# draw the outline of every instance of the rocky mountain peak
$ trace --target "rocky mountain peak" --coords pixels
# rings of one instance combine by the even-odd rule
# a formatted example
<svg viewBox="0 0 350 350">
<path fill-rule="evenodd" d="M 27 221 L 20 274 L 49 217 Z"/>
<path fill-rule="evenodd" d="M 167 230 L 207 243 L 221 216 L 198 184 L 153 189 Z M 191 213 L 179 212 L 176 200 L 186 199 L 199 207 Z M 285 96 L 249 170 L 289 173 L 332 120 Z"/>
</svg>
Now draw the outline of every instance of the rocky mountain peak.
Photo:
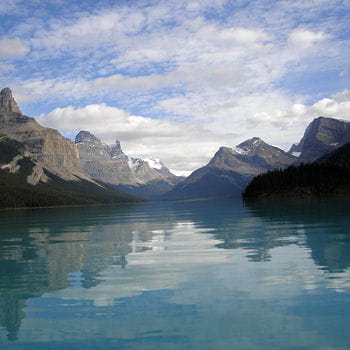
<svg viewBox="0 0 350 350">
<path fill-rule="evenodd" d="M 111 159 L 110 154 L 109 146 L 103 143 L 100 139 L 89 132 L 82 129 L 77 135 L 75 139 L 75 143 L 79 151 L 80 157 L 82 159 L 87 159 L 92 160 L 103 159 L 107 160 Z M 81 169 L 86 172 L 86 169 Z"/>
<path fill-rule="evenodd" d="M 278 148 L 268 144 L 258 137 L 254 137 L 241 143 L 233 148 L 221 147 L 209 163 L 209 165 L 214 165 L 221 168 L 229 167 L 238 172 L 246 172 L 252 170 L 247 168 L 247 166 L 254 168 L 254 172 L 259 168 L 257 173 L 279 167 L 284 167 L 293 163 L 296 159 L 294 156 L 290 155 Z"/>
<path fill-rule="evenodd" d="M 350 122 L 332 118 L 328 118 L 320 116 L 312 121 L 307 128 L 298 146 L 298 150 L 301 154 L 298 161 L 305 162 L 310 162 L 338 147 L 350 141 Z"/>
<path fill-rule="evenodd" d="M 221 147 L 207 165 L 195 171 L 188 177 L 171 190 L 164 197 L 174 199 L 197 198 L 236 195 L 240 195 L 243 189 L 254 176 L 273 169 L 286 167 L 294 162 L 296 158 L 288 154 L 281 149 L 266 143 L 261 139 L 256 136 L 241 143 L 234 148 L 225 147 Z"/>
<path fill-rule="evenodd" d="M 82 170 L 93 178 L 115 186 L 142 186 L 150 183 L 149 192 L 153 188 L 158 191 L 171 187 L 175 177 L 158 159 L 149 157 L 148 161 L 143 159 L 130 157 L 123 153 L 120 142 L 117 139 L 113 145 L 107 145 L 94 135 L 87 131 L 80 131 L 76 137 L 75 142 L 80 154 L 80 166 Z M 122 188 L 127 191 L 132 189 L 129 187 Z M 150 161 L 155 168 L 151 166 Z M 156 184 L 157 180 L 160 184 Z M 159 189 L 156 188 L 159 185 Z"/>
<path fill-rule="evenodd" d="M 350 122 L 346 121 L 330 118 L 320 116 L 320 117 L 316 118 L 310 123 L 305 132 L 303 139 L 300 143 L 302 145 L 306 138 L 314 138 L 322 142 L 330 144 L 333 143 L 338 142 L 340 138 L 344 137 L 344 133 L 347 133 L 350 127 Z"/>
<path fill-rule="evenodd" d="M 241 143 L 234 148 L 233 149 L 234 152 L 243 155 L 249 155 L 256 152 L 256 151 L 265 147 L 265 146 L 269 146 L 268 144 L 264 142 L 261 138 L 257 137 L 253 137 L 253 138 L 247 140 Z"/>
<path fill-rule="evenodd" d="M 99 139 L 88 131 L 82 130 L 76 136 L 75 140 L 75 144 L 88 143 L 101 143 L 100 139 Z"/>
<path fill-rule="evenodd" d="M 148 163 L 149 166 L 153 169 L 157 171 L 157 172 L 166 176 L 174 176 L 174 174 L 164 165 L 160 159 L 153 157 L 145 157 L 147 158 L 143 158 L 143 161 Z"/>
<path fill-rule="evenodd" d="M 110 157 L 113 159 L 119 158 L 120 156 L 124 156 L 124 154 L 122 150 L 121 145 L 119 140 L 116 140 L 114 145 L 110 145 L 108 146 L 109 150 Z"/>
<path fill-rule="evenodd" d="M 3 89 L 2 89 L 0 93 L 0 109 L 2 113 L 21 113 L 21 112 L 17 104 L 12 95 L 12 94 L 11 90 L 7 87 Z"/>
<path fill-rule="evenodd" d="M 79 166 L 79 157 L 78 150 L 74 143 L 64 137 L 56 130 L 50 128 L 46 128 L 37 123 L 34 118 L 29 117 L 22 114 L 9 88 L 5 88 L 0 91 L 0 133 L 23 144 L 29 154 L 31 159 L 35 161 L 36 164 L 52 174 L 66 180 L 80 181 L 82 179 L 93 181 L 88 176 L 80 171 Z"/>
<path fill-rule="evenodd" d="M 78 148 L 81 158 L 93 160 L 91 159 L 99 160 L 103 159 L 108 160 L 127 161 L 126 157 L 121 148 L 120 142 L 117 139 L 114 145 L 108 145 L 102 142 L 99 138 L 87 131 L 83 130 L 77 134 L 75 139 L 75 143 Z"/>
<path fill-rule="evenodd" d="M 287 153 L 297 157 L 301 154 L 301 148 L 299 143 L 293 143 L 288 152 Z"/>
</svg>

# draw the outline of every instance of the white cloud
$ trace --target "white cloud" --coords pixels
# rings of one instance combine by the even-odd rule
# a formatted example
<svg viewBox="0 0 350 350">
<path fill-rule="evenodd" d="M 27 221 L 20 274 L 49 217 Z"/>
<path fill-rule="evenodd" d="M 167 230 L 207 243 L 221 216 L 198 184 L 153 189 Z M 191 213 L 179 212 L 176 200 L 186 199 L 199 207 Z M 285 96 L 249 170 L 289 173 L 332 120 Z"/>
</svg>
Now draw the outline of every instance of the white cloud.
<svg viewBox="0 0 350 350">
<path fill-rule="evenodd" d="M 121 141 L 123 148 L 128 155 L 145 157 L 154 156 L 163 160 L 167 166 L 178 173 L 191 171 L 205 165 L 213 156 L 220 146 L 232 147 L 249 138 L 256 136 L 262 137 L 266 142 L 288 150 L 292 143 L 300 140 L 308 124 L 316 117 L 320 115 L 350 120 L 350 100 L 344 100 L 345 92 L 335 97 L 320 100 L 311 105 L 307 105 L 301 101 L 293 101 L 283 94 L 272 91 L 260 94 L 254 94 L 236 99 L 227 100 L 223 99 L 221 104 L 215 99 L 205 99 L 198 95 L 189 95 L 185 97 L 170 99 L 164 102 L 162 109 L 171 108 L 176 105 L 183 116 L 188 115 L 191 122 L 178 122 L 133 115 L 121 109 L 103 104 L 90 105 L 80 108 L 69 107 L 56 109 L 47 115 L 42 115 L 36 119 L 43 125 L 55 128 L 73 137 L 81 129 L 87 130 L 99 137 L 105 142 L 113 144 L 116 138 Z M 202 118 L 195 118 L 198 114 Z"/>
<path fill-rule="evenodd" d="M 299 141 L 302 136 L 307 125 L 316 117 L 321 115 L 336 118 L 350 120 L 350 97 L 346 101 L 347 91 L 337 95 L 339 100 L 334 97 L 320 100 L 311 105 L 304 104 L 302 99 L 291 99 L 284 93 L 280 91 L 265 91 L 239 97 L 233 96 L 224 96 L 221 100 L 216 96 L 202 96 L 198 94 L 191 94 L 166 100 L 161 103 L 161 108 L 166 111 L 178 110 L 180 114 L 192 119 L 199 119 L 207 129 L 217 134 L 229 132 L 233 133 L 239 131 L 239 137 L 233 137 L 230 147 L 244 140 L 255 136 L 259 136 L 269 143 L 287 150 L 293 142 Z"/>
<path fill-rule="evenodd" d="M 219 38 L 225 40 L 232 40 L 232 41 L 244 44 L 250 45 L 259 42 L 265 42 L 267 41 L 271 38 L 268 34 L 261 30 L 254 30 L 241 27 L 243 28 L 231 28 L 222 30 L 219 34 Z"/>
<path fill-rule="evenodd" d="M 289 39 L 292 44 L 303 48 L 308 48 L 317 43 L 324 41 L 330 37 L 326 34 L 320 31 L 321 32 L 314 32 L 304 29 L 296 29 L 291 32 L 289 36 Z"/>
<path fill-rule="evenodd" d="M 162 3 L 145 9 L 133 8 L 133 15 L 130 8 L 120 8 L 109 11 L 104 10 L 92 15 L 86 15 L 70 23 L 60 22 L 52 24 L 50 31 L 40 31 L 32 41 L 34 46 L 41 49 L 75 52 L 80 55 L 94 47 L 92 55 L 97 64 L 101 64 L 101 55 L 110 55 L 103 68 L 104 76 L 95 78 L 72 78 L 72 72 L 66 77 L 62 75 L 59 79 L 31 80 L 21 84 L 32 91 L 33 86 L 37 95 L 75 98 L 104 95 L 118 99 L 125 97 L 117 94 L 132 94 L 131 99 L 135 101 L 145 93 L 149 94 L 148 98 L 153 101 L 156 109 L 169 104 L 169 96 L 153 92 L 162 88 L 168 88 L 176 91 L 176 99 L 197 94 L 203 101 L 212 100 L 212 104 L 227 104 L 231 101 L 221 101 L 229 96 L 239 99 L 245 96 L 250 96 L 254 90 L 258 96 L 264 90 L 271 91 L 273 84 L 287 73 L 289 64 L 298 62 L 307 55 L 291 46 L 289 42 L 282 42 L 266 30 L 249 25 L 237 26 L 209 21 L 198 15 L 203 9 L 203 5 L 191 15 L 183 12 L 182 5 L 170 5 Z M 325 38 L 326 34 L 299 29 L 291 33 L 292 42 L 307 45 Z M 179 116 L 181 112 L 181 106 L 173 104 L 173 109 L 166 108 L 165 112 Z M 172 14 L 175 25 L 167 26 L 162 23 L 170 19 Z M 158 69 L 156 65 L 166 65 L 165 73 Z M 142 74 L 134 72 L 143 68 Z M 195 105 L 191 110 L 198 110 Z M 198 113 L 196 118 L 203 117 Z M 93 67 L 93 61 L 89 64 Z"/>
<path fill-rule="evenodd" d="M 7 59 L 19 57 L 23 56 L 28 53 L 29 49 L 19 38 L 10 39 L 6 38 L 2 38 L 4 39 L 0 39 L 0 58 Z"/>
<path fill-rule="evenodd" d="M 47 98 L 51 96 L 59 100 L 68 97 L 72 99 L 89 98 L 99 95 L 119 99 L 124 97 L 115 94 L 132 93 L 131 98 L 134 104 L 140 94 L 148 93 L 156 108 L 169 99 L 169 95 L 155 92 L 162 88 L 169 88 L 171 95 L 185 96 L 191 93 L 198 94 L 204 99 L 216 99 L 216 104 L 225 103 L 220 96 L 235 96 L 239 98 L 266 90 L 271 91 L 274 84 L 288 73 L 291 65 L 296 64 L 306 57 L 310 58 L 315 52 L 298 48 L 313 47 L 313 43 L 324 41 L 329 35 L 317 29 L 313 31 L 301 28 L 295 30 L 290 15 L 284 18 L 283 14 L 286 10 L 283 3 L 270 9 L 269 16 L 261 17 L 260 12 L 267 6 L 264 0 L 260 8 L 254 0 L 242 8 L 238 7 L 226 21 L 205 18 L 205 13 L 211 9 L 219 12 L 226 1 L 211 1 L 191 2 L 183 1 L 171 2 L 159 1 L 148 6 L 119 6 L 98 10 L 93 13 L 79 13 L 69 18 L 51 20 L 38 27 L 30 41 L 35 53 L 31 53 L 35 60 L 52 56 L 56 59 L 61 54 L 68 55 L 72 59 L 71 68 L 65 74 L 52 78 L 61 65 L 56 65 L 41 79 L 31 79 L 18 83 L 29 91 Z M 306 14 L 305 6 L 301 1 L 292 6 L 296 12 Z M 175 107 L 170 113 L 179 116 L 179 110 Z M 284 27 L 281 27 L 280 16 L 284 19 Z M 98 76 L 97 72 L 102 72 L 103 76 Z"/>
<path fill-rule="evenodd" d="M 113 89 L 124 90 L 147 91 L 147 90 L 158 89 L 162 87 L 170 85 L 175 82 L 181 80 L 181 75 L 179 75 L 172 73 L 166 75 L 156 74 L 145 76 L 132 77 L 124 76 L 120 74 L 116 74 L 108 77 L 103 78 L 99 78 L 93 81 L 93 85 L 97 87 L 109 87 Z"/>
<path fill-rule="evenodd" d="M 344 101 L 339 101 L 332 99 L 328 98 L 324 98 L 313 105 L 311 109 L 315 111 L 315 113 L 323 116 L 340 118 L 345 119 L 350 119 L 350 100 Z"/>
<path fill-rule="evenodd" d="M 175 171 L 191 171 L 205 164 L 223 143 L 230 145 L 235 134 L 218 135 L 193 124 L 184 124 L 132 115 L 121 109 L 100 104 L 101 105 L 90 105 L 80 108 L 69 107 L 56 109 L 47 115 L 42 115 L 37 118 L 38 122 L 46 126 L 55 128 L 72 135 L 82 129 L 90 131 L 107 143 L 114 143 L 116 139 L 120 140 L 123 148 L 128 155 L 145 157 L 151 155 L 161 159 L 170 168 Z"/>
<path fill-rule="evenodd" d="M 134 33 L 140 30 L 143 24 L 143 18 L 142 13 L 138 12 L 134 13 L 128 8 L 118 8 L 113 11 L 101 11 L 97 14 L 89 15 L 84 15 L 74 21 L 52 22 L 50 30 L 41 29 L 31 41 L 34 47 L 38 48 L 45 48 L 49 50 L 80 50 L 81 48 L 96 47 L 103 45 L 112 46 L 117 44 L 119 40 L 123 40 L 125 35 Z"/>
<path fill-rule="evenodd" d="M 350 100 L 350 90 L 344 90 L 342 91 L 337 93 L 332 96 L 336 101 L 341 102 L 345 101 Z"/>
</svg>

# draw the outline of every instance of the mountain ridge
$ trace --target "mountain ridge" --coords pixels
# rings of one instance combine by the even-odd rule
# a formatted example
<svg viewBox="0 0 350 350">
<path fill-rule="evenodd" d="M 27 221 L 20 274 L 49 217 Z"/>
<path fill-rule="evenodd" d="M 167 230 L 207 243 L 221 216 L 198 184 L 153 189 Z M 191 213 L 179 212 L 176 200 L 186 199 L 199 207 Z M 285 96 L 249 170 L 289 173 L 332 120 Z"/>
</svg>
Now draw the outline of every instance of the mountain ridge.
<svg viewBox="0 0 350 350">
<path fill-rule="evenodd" d="M 85 130 L 81 130 L 76 136 L 75 143 L 61 135 L 57 130 L 41 126 L 35 119 L 22 114 L 8 87 L 0 90 L 0 132 L 23 145 L 26 153 L 16 155 L 9 163 L 0 163 L 0 169 L 14 174 L 21 169 L 20 162 L 32 161 L 32 173 L 25 178 L 27 183 L 33 185 L 49 182 L 54 177 L 67 181 L 86 181 L 97 186 L 104 187 L 104 183 L 112 188 L 153 199 L 182 199 L 238 195 L 253 177 L 265 172 L 286 167 L 292 164 L 309 163 L 338 148 L 350 141 L 350 122 L 321 116 L 314 119 L 306 129 L 303 136 L 298 144 L 293 144 L 288 153 L 276 147 L 268 144 L 258 137 L 253 137 L 231 148 L 223 146 L 219 148 L 207 165 L 195 170 L 190 176 L 184 179 L 176 176 L 158 159 L 153 157 L 141 158 L 130 157 L 125 154 L 118 140 L 112 145 L 105 144 L 97 137 Z"/>
<path fill-rule="evenodd" d="M 165 194 L 163 198 L 167 200 L 173 200 L 195 198 L 217 197 L 224 196 L 240 195 L 244 188 L 252 178 L 260 173 L 277 167 L 286 166 L 292 163 L 297 159 L 278 148 L 267 144 L 261 139 L 256 136 L 241 143 L 234 148 L 224 147 L 220 147 L 213 157 L 207 165 L 196 170 L 182 182 L 177 185 L 169 192 Z"/>
<path fill-rule="evenodd" d="M 37 123 L 34 118 L 23 115 L 17 105 L 9 88 L 4 88 L 0 92 L 0 207 L 31 207 L 61 205 L 74 205 L 112 203 L 133 202 L 140 200 L 133 196 L 106 187 L 106 185 L 91 178 L 79 169 L 79 155 L 75 144 L 65 138 L 56 130 L 44 127 Z"/>
<path fill-rule="evenodd" d="M 349 142 L 350 142 L 350 122 L 334 118 L 328 118 L 321 116 L 319 116 L 310 123 L 306 129 L 303 136 L 298 144 L 294 144 L 288 152 L 288 153 L 292 153 L 299 152 L 298 163 L 305 163 L 312 162 L 323 155 Z"/>
<path fill-rule="evenodd" d="M 125 155 L 118 140 L 112 145 L 108 145 L 104 143 L 97 137 L 84 129 L 76 135 L 75 142 L 79 152 L 81 170 L 93 178 L 104 182 L 112 187 L 132 194 L 154 199 L 158 196 L 170 190 L 181 178 L 174 175 L 164 165 L 161 161 L 155 158 L 148 158 L 144 159 L 131 157 Z M 152 169 L 151 165 L 156 167 Z"/>
<path fill-rule="evenodd" d="M 9 88 L 5 88 L 0 91 L 0 133 L 5 135 L 23 144 L 34 160 L 44 167 L 52 173 L 66 180 L 70 180 L 74 181 L 82 178 L 91 182 L 95 182 L 84 173 L 80 171 L 79 164 L 79 156 L 77 148 L 72 141 L 62 136 L 57 130 L 41 126 L 34 118 L 23 115 L 20 111 L 15 101 Z"/>
</svg>

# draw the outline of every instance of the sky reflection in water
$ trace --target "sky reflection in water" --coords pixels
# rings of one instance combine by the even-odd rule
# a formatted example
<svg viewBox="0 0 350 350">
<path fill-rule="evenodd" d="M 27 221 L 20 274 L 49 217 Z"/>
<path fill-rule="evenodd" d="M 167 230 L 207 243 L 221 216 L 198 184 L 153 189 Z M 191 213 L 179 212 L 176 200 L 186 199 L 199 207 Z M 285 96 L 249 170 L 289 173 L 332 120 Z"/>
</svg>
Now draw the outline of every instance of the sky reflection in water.
<svg viewBox="0 0 350 350">
<path fill-rule="evenodd" d="M 234 200 L 145 204 L 133 206 L 62 209 L 48 209 L 29 211 L 5 212 L 1 214 L 0 259 L 0 342 L 1 348 L 40 349 L 80 348 L 171 349 L 262 349 L 347 349 L 350 345 L 347 327 L 350 320 L 350 259 L 349 204 L 336 202 L 260 205 L 246 205 Z"/>
</svg>

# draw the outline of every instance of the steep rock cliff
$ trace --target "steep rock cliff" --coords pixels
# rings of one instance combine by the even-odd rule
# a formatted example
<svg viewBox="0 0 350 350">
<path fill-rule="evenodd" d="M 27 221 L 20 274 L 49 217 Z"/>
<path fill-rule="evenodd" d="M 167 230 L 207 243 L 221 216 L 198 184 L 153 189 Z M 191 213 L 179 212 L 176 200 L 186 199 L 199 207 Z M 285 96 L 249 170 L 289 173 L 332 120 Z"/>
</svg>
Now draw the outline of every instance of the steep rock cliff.
<svg viewBox="0 0 350 350">
<path fill-rule="evenodd" d="M 89 177 L 80 170 L 79 152 L 74 143 L 61 135 L 57 130 L 46 128 L 38 124 L 35 119 L 22 114 L 15 101 L 9 88 L 4 88 L 0 93 L 0 133 L 5 135 L 22 143 L 30 154 L 32 158 L 52 173 L 66 180 L 77 180 L 81 178 L 92 181 Z"/>
</svg>

